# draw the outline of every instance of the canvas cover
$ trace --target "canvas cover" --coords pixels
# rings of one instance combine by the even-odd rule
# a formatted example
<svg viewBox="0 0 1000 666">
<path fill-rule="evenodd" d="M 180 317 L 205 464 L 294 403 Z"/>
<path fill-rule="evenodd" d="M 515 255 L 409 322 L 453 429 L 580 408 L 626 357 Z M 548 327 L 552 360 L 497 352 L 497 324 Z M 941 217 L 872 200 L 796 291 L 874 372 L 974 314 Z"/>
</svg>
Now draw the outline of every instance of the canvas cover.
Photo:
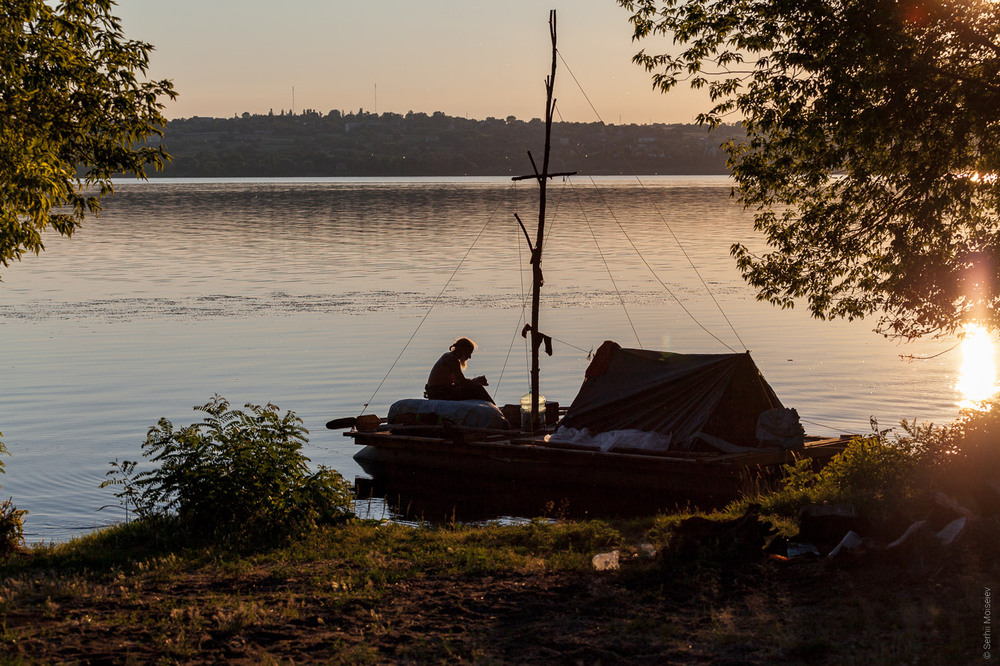
<svg viewBox="0 0 1000 666">
<path fill-rule="evenodd" d="M 719 449 L 708 442 L 720 440 L 738 447 L 758 447 L 756 428 L 759 415 L 769 409 L 782 408 L 781 404 L 748 353 L 720 354 L 684 354 L 623 348 L 611 341 L 606 341 L 599 349 L 587 370 L 585 381 L 561 423 L 568 428 L 587 429 L 592 433 L 629 429 L 657 432 L 671 436 L 671 449 Z"/>
</svg>

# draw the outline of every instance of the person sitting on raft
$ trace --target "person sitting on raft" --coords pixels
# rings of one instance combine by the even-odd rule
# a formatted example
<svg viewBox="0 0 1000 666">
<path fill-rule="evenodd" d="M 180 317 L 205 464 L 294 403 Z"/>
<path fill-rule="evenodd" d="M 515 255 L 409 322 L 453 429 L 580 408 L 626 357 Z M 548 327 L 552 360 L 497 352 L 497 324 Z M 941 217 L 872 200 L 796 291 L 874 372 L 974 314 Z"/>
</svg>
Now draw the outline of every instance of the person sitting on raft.
<svg viewBox="0 0 1000 666">
<path fill-rule="evenodd" d="M 463 337 L 456 340 L 434 365 L 430 373 L 425 390 L 425 397 L 429 399 L 457 401 L 466 400 L 478 400 L 496 404 L 484 387 L 489 385 L 485 376 L 478 376 L 470 379 L 465 377 L 463 372 L 477 345 L 470 339 Z"/>
</svg>

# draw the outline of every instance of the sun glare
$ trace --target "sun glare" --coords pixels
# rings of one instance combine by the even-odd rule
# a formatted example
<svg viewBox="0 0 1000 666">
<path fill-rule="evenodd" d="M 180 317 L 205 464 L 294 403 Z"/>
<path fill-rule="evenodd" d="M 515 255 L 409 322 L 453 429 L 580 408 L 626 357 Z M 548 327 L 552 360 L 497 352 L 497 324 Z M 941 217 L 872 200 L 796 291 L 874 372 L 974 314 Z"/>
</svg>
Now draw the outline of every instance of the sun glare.
<svg viewBox="0 0 1000 666">
<path fill-rule="evenodd" d="M 958 382 L 956 387 L 960 395 L 959 406 L 963 408 L 974 408 L 977 403 L 989 399 L 1000 390 L 997 384 L 996 368 L 994 358 L 994 344 L 987 330 L 978 325 L 970 325 L 965 328 L 965 336 L 961 343 L 962 360 Z"/>
</svg>

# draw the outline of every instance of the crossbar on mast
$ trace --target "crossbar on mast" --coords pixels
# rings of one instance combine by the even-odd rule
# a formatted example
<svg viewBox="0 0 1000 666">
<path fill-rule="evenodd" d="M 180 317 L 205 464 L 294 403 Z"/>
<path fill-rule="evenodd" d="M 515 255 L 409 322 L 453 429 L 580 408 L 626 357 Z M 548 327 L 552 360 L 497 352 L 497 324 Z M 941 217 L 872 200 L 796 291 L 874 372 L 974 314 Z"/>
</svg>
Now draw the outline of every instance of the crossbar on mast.
<svg viewBox="0 0 1000 666">
<path fill-rule="evenodd" d="M 551 178 L 575 175 L 579 172 L 573 171 L 571 172 L 559 172 L 545 175 L 539 174 L 534 174 L 512 177 L 512 181 L 518 181 L 530 179 Z"/>
</svg>

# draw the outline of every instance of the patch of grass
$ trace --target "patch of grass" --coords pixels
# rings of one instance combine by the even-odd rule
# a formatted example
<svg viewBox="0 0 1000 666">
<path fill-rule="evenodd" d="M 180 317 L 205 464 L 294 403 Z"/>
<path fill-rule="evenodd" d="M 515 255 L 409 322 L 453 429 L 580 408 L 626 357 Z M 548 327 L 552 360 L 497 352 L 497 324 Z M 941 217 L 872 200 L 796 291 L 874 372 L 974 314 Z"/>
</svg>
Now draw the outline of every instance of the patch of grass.
<svg viewBox="0 0 1000 666">
<path fill-rule="evenodd" d="M 623 544 L 623 537 L 619 531 L 603 521 L 574 522 L 534 520 L 524 524 L 504 526 L 491 524 L 473 532 L 462 531 L 460 540 L 467 553 L 470 548 L 489 555 L 481 561 L 485 563 L 496 558 L 503 558 L 505 566 L 525 566 L 531 568 L 539 557 L 547 559 L 549 565 L 558 568 L 578 568 L 587 564 L 594 553 L 610 550 Z"/>
<path fill-rule="evenodd" d="M 39 543 L 21 551 L 20 555 L 9 560 L 4 568 L 10 573 L 43 568 L 64 571 L 79 571 L 83 570 L 111 572 L 145 566 L 151 562 L 176 560 L 178 552 L 184 552 L 179 527 L 174 519 L 167 518 L 160 520 L 137 521 L 115 525 L 75 538 L 63 544 L 49 545 Z M 192 558 L 194 552 L 201 552 L 203 557 L 209 557 L 207 549 L 187 549 L 185 558 Z"/>
</svg>

